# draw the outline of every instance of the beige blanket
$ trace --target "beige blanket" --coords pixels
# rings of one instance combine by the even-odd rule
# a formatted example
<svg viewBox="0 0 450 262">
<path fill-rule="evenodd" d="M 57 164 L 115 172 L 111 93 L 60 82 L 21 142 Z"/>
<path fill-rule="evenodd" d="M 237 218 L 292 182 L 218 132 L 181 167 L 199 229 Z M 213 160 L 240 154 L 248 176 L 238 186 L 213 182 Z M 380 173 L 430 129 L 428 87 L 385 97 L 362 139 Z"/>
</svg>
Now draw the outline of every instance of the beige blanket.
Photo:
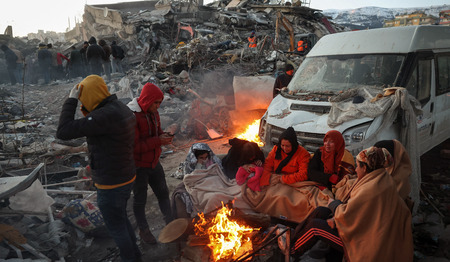
<svg viewBox="0 0 450 262">
<path fill-rule="evenodd" d="M 231 180 L 227 177 L 225 175 L 217 164 L 213 164 L 207 169 L 202 170 L 196 169 L 191 173 L 184 176 L 183 180 L 186 190 L 190 195 L 193 204 L 194 212 L 200 212 L 207 213 L 212 211 L 218 207 L 221 207 L 221 201 L 225 204 L 230 200 L 234 200 L 234 207 L 238 208 L 247 213 L 252 212 L 251 207 L 242 199 L 241 186 L 237 185 L 235 179 Z"/>
<path fill-rule="evenodd" d="M 318 183 L 311 181 L 303 181 L 288 185 L 280 183 L 263 187 L 261 192 L 256 192 L 244 186 L 243 189 L 243 198 L 255 211 L 267 214 L 273 217 L 285 219 L 290 221 L 299 222 L 303 221 L 317 206 L 327 206 L 329 197 L 333 198 L 333 195 L 330 190 L 326 189 L 322 191 L 316 186 Z"/>
<path fill-rule="evenodd" d="M 396 186 L 391 176 L 382 168 L 368 174 L 361 179 L 356 180 L 353 186 L 348 192 L 346 196 L 342 196 L 343 203 L 336 208 L 334 217 L 339 234 L 344 244 L 344 248 L 346 252 L 347 261 L 351 262 L 356 261 L 371 261 L 375 262 L 384 261 L 413 261 L 413 242 L 412 233 L 411 214 L 406 205 L 397 192 Z"/>
</svg>

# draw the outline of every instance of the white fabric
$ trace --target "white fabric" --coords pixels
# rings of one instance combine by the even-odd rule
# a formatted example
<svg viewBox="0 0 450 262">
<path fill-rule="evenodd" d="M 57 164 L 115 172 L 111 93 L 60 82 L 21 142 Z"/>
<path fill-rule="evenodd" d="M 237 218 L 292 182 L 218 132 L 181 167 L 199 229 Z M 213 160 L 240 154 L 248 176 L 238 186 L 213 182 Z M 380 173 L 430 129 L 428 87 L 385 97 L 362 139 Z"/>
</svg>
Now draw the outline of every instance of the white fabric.
<svg viewBox="0 0 450 262">
<path fill-rule="evenodd" d="M 331 108 L 328 120 L 329 127 L 333 127 L 349 120 L 365 117 L 375 117 L 383 114 L 383 120 L 377 130 L 373 132 L 371 136 L 365 138 L 366 145 L 372 145 L 376 143 L 376 134 L 388 127 L 396 120 L 399 111 L 402 110 L 401 128 L 401 132 L 399 140 L 404 146 L 408 152 L 411 160 L 413 171 L 410 178 L 411 186 L 411 198 L 415 203 L 413 213 L 417 211 L 418 205 L 420 201 L 420 186 L 421 182 L 420 165 L 420 157 L 417 134 L 417 116 L 422 114 L 421 106 L 418 100 L 409 94 L 405 88 L 397 87 L 393 95 L 383 97 L 372 103 L 369 101 L 376 95 L 374 91 L 370 92 L 366 88 L 350 90 L 334 98 L 331 102 Z M 352 100 L 355 95 L 361 95 L 367 100 L 362 103 L 358 104 L 353 104 Z"/>
<path fill-rule="evenodd" d="M 36 180 L 32 185 L 25 190 L 22 191 L 9 198 L 9 203 L 10 201 L 9 207 L 13 210 L 23 211 L 40 212 L 48 212 L 48 207 L 50 207 L 55 201 L 49 196 L 47 194 L 39 180 Z"/>
</svg>

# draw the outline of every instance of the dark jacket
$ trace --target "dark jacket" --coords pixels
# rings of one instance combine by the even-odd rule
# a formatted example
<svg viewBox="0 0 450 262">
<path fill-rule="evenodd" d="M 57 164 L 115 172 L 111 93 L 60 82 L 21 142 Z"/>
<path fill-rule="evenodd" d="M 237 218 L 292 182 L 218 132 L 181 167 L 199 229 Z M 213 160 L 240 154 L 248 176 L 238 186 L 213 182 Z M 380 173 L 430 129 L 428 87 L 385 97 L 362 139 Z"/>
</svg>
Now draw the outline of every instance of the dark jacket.
<svg viewBox="0 0 450 262">
<path fill-rule="evenodd" d="M 286 73 L 282 73 L 276 78 L 273 89 L 273 98 L 281 92 L 276 89 L 280 89 L 287 86 L 290 82 L 291 81 L 293 76 L 287 75 Z"/>
<path fill-rule="evenodd" d="M 135 163 L 137 167 L 146 167 L 155 168 L 158 163 L 162 151 L 161 146 L 161 141 L 159 136 L 163 134 L 161 126 L 159 114 L 158 112 L 152 113 L 147 112 L 149 107 L 159 98 L 163 97 L 163 93 L 154 85 L 148 82 L 143 88 L 139 97 L 134 99 L 128 103 L 128 107 L 133 111 L 136 117 L 135 143 L 134 154 Z"/>
<path fill-rule="evenodd" d="M 119 59 L 122 60 L 125 56 L 124 57 L 124 52 L 123 48 L 119 46 L 113 41 L 112 45 L 111 46 L 112 51 L 112 55 L 115 59 Z"/>
<path fill-rule="evenodd" d="M 1 48 L 4 52 L 5 54 L 5 58 L 7 66 L 10 69 L 15 69 L 16 67 L 16 62 L 18 58 L 16 54 L 8 47 L 6 45 L 2 45 Z"/>
<path fill-rule="evenodd" d="M 246 164 L 250 164 L 254 161 L 259 160 L 264 164 L 265 159 L 264 154 L 261 150 L 256 143 L 236 138 L 234 138 L 229 140 L 229 143 L 231 146 L 226 156 L 223 158 L 222 163 L 225 175 L 231 179 L 235 178 L 238 170 L 242 165 Z M 250 144 L 255 158 L 252 162 L 248 160 L 248 152 L 244 152 L 244 144 Z"/>
<path fill-rule="evenodd" d="M 81 65 L 83 64 L 82 53 L 78 50 L 74 49 L 76 50 L 72 50 L 70 54 L 70 64 L 73 65 Z"/>
<path fill-rule="evenodd" d="M 38 50 L 38 60 L 39 66 L 43 67 L 47 67 L 51 66 L 52 60 L 52 55 L 51 53 L 48 49 L 44 48 L 43 48 Z"/>
<path fill-rule="evenodd" d="M 87 60 L 90 65 L 101 65 L 103 60 L 106 60 L 106 55 L 102 47 L 97 44 L 95 39 L 96 38 L 92 37 L 89 41 L 89 45 L 86 52 L 86 56 Z"/>
<path fill-rule="evenodd" d="M 107 44 L 105 40 L 101 39 L 100 41 L 99 39 L 99 44 L 102 48 L 105 53 L 105 57 L 104 55 L 103 60 L 105 62 L 110 62 L 110 56 L 112 51 L 110 46 Z"/>
<path fill-rule="evenodd" d="M 60 118 L 56 136 L 60 139 L 67 140 L 86 136 L 90 155 L 90 164 L 93 171 L 93 182 L 103 185 L 116 185 L 130 181 L 135 176 L 135 167 L 133 157 L 135 126 L 136 121 L 133 112 L 124 104 L 118 100 L 116 95 L 111 95 L 105 99 L 91 112 L 83 118 L 74 120 L 75 112 L 77 108 L 78 99 L 68 98 L 64 103 Z"/>
</svg>

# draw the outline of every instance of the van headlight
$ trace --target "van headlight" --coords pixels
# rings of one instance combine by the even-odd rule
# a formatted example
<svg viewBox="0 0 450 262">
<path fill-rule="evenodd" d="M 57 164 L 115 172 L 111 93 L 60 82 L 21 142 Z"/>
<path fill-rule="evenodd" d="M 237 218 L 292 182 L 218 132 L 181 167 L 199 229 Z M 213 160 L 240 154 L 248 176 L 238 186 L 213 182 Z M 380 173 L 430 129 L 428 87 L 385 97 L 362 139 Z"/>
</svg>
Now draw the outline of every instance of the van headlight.
<svg viewBox="0 0 450 262">
<path fill-rule="evenodd" d="M 369 129 L 370 124 L 366 124 L 366 125 L 359 126 L 354 128 L 351 128 L 342 133 L 345 141 L 345 144 L 348 146 L 352 144 L 353 143 L 357 143 L 362 142 L 365 138 L 368 127 Z"/>
</svg>

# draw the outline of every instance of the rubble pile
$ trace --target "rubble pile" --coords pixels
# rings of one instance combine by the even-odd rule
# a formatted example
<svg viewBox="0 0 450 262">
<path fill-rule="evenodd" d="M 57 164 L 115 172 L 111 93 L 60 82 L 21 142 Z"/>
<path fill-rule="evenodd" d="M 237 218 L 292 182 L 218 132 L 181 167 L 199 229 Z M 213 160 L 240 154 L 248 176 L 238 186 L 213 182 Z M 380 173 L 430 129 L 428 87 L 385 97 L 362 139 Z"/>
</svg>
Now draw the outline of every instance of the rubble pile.
<svg viewBox="0 0 450 262">
<path fill-rule="evenodd" d="M 304 57 L 289 51 L 289 34 L 282 29 L 277 40 L 276 35 L 277 12 L 281 10 L 292 26 L 294 35 L 312 33 L 319 38 L 334 31 L 338 32 L 348 30 L 333 23 L 325 23 L 320 11 L 297 5 L 269 5 L 254 1 L 218 1 L 204 7 L 195 2 L 142 1 L 109 5 L 86 6 L 83 21 L 65 35 L 66 40 L 53 43 L 55 48 L 68 57 L 72 44 L 79 50 L 83 42 L 91 36 L 110 42 L 114 40 L 127 51 L 123 63 L 126 74 L 115 73 L 107 84 L 111 93 L 115 93 L 122 102 L 126 103 L 138 96 L 145 82 L 153 82 L 166 94 L 159 110 L 162 126 L 174 133 L 177 146 L 164 147 L 162 157 L 187 147 L 196 141 L 211 139 L 209 130 L 213 130 L 226 138 L 232 136 L 236 128 L 233 117 L 243 117 L 235 112 L 236 104 L 233 86 L 235 77 L 248 76 L 253 77 L 266 76 L 273 79 L 286 63 L 300 65 Z M 39 43 L 46 39 L 22 39 L 4 37 L 0 41 L 14 44 L 25 55 L 27 75 L 23 86 L 10 86 L 5 80 L 5 62 L 0 52 L 0 178 L 14 176 L 14 172 L 20 170 L 25 176 L 30 173 L 29 168 L 44 163 L 40 171 L 40 188 L 52 197 L 52 201 L 36 210 L 11 210 L 9 206 L 10 196 L 0 199 L 0 236 L 5 236 L 4 232 L 10 232 L 6 245 L 0 245 L 0 258 L 37 258 L 49 261 L 78 261 L 84 249 L 96 249 L 94 239 L 107 236 L 94 205 L 89 201 L 95 201 L 95 190 L 90 179 L 85 140 L 60 141 L 54 138 L 62 104 L 73 85 L 81 81 L 81 77 L 58 80 L 45 87 L 37 76 L 36 50 Z M 449 190 L 432 191 L 431 187 L 424 189 L 429 201 L 424 200 L 414 221 L 415 225 L 416 257 L 423 258 L 432 256 L 430 249 L 448 259 L 449 255 L 444 243 L 448 243 L 449 230 L 448 226 L 449 202 L 443 195 Z M 90 261 L 110 260 L 117 259 L 118 253 L 113 244 L 105 252 L 91 253 Z M 438 171 L 422 171 L 435 174 L 447 186 L 448 166 L 443 165 Z M 257 48 L 249 49 L 247 38 L 252 30 L 256 31 L 258 42 Z M 152 41 L 157 34 L 161 46 L 156 50 L 152 49 Z M 176 256 L 178 252 L 172 252 L 170 260 Z M 77 112 L 77 117 L 82 117 L 81 112 Z"/>
</svg>

